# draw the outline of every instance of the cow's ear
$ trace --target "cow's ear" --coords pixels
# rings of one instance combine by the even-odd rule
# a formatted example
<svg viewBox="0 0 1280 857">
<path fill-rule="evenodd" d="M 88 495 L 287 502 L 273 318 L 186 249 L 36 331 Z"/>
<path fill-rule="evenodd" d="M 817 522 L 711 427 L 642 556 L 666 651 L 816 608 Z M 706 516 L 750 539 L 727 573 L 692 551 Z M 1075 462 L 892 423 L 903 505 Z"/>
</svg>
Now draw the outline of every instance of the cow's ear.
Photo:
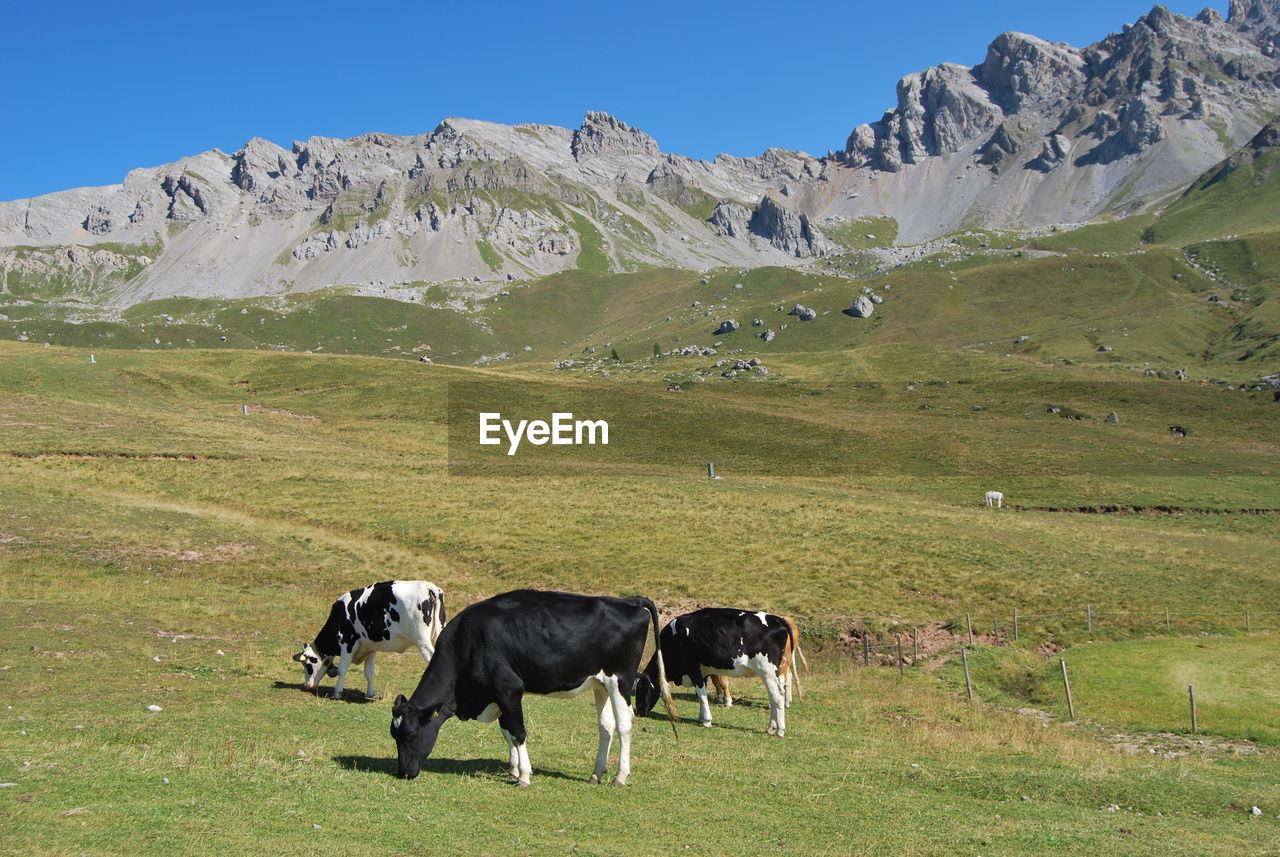
<svg viewBox="0 0 1280 857">
<path fill-rule="evenodd" d="M 293 661 L 301 662 L 304 660 L 304 656 L 301 652 L 292 656 Z"/>
<path fill-rule="evenodd" d="M 407 698 L 402 694 L 398 694 L 393 705 L 393 711 L 398 712 L 402 710 L 407 703 Z"/>
</svg>

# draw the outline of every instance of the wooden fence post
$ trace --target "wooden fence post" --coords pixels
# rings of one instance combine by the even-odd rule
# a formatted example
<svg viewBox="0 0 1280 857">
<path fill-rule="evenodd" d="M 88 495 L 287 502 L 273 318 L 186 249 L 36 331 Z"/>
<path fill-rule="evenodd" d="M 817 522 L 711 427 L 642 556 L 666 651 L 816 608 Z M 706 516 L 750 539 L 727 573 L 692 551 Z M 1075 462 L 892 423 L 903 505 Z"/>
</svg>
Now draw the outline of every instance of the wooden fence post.
<svg viewBox="0 0 1280 857">
<path fill-rule="evenodd" d="M 963 668 L 967 693 L 969 701 L 973 702 L 974 697 L 967 657 L 967 653 L 966 649 L 962 647 L 961 651 Z"/>
<path fill-rule="evenodd" d="M 1190 705 L 1191 730 L 1194 735 L 1198 730 L 1197 711 L 1194 690 L 1193 686 L 1189 684 L 1188 689 Z"/>
<path fill-rule="evenodd" d="M 904 675 L 904 662 L 901 635 L 895 635 L 897 643 L 897 652 L 898 664 L 900 676 Z"/>
<path fill-rule="evenodd" d="M 1070 719 L 1072 721 L 1076 720 L 1074 705 L 1068 675 L 1067 666 L 1065 660 L 1060 658 L 1061 669 L 1063 678 Z"/>
<path fill-rule="evenodd" d="M 966 614 L 966 618 L 968 639 L 968 645 L 973 647 L 973 628 L 971 614 Z"/>
<path fill-rule="evenodd" d="M 1019 620 L 1018 607 L 1013 607 L 1013 638 L 1016 643 L 1019 639 Z"/>
<path fill-rule="evenodd" d="M 869 642 L 869 634 L 864 634 L 863 641 L 863 660 L 864 666 L 869 666 L 869 651 L 870 647 Z"/>
<path fill-rule="evenodd" d="M 913 641 L 913 667 L 919 660 L 919 644 L 918 627 L 914 628 L 912 633 Z"/>
<path fill-rule="evenodd" d="M 1251 633 L 1251 610 L 1246 609 L 1245 613 L 1246 623 L 1246 631 Z"/>
<path fill-rule="evenodd" d="M 1166 605 L 1164 609 L 1165 617 L 1166 630 L 1171 629 L 1170 615 L 1168 606 Z"/>
<path fill-rule="evenodd" d="M 1087 629 L 1089 634 L 1092 635 L 1093 631 L 1093 618 L 1092 609 L 1091 605 L 1087 605 Z"/>
</svg>

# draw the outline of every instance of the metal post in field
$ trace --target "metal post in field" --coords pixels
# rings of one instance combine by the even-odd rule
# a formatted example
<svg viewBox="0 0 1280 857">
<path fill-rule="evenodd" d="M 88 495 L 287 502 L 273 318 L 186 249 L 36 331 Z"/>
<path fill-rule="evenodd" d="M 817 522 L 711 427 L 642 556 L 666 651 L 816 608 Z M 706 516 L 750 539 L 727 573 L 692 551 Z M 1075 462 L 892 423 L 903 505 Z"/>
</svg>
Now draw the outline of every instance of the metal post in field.
<svg viewBox="0 0 1280 857">
<path fill-rule="evenodd" d="M 1013 607 L 1013 638 L 1016 643 L 1019 639 L 1019 620 L 1018 607 Z"/>
<path fill-rule="evenodd" d="M 973 647 L 973 625 L 972 623 L 971 614 L 966 614 L 966 618 L 968 639 L 968 645 Z"/>
<path fill-rule="evenodd" d="M 1197 711 L 1194 690 L 1193 686 L 1189 684 L 1188 689 L 1190 705 L 1191 729 L 1194 735 L 1198 730 Z"/>
<path fill-rule="evenodd" d="M 1164 609 L 1165 617 L 1166 630 L 1171 629 L 1170 614 L 1167 604 Z"/>
<path fill-rule="evenodd" d="M 243 415 L 248 415 L 249 413 L 249 409 L 247 404 L 243 405 L 242 406 L 242 411 Z"/>
<path fill-rule="evenodd" d="M 864 634 L 863 641 L 863 662 L 864 666 L 869 666 L 869 655 L 870 647 L 868 634 Z"/>
<path fill-rule="evenodd" d="M 708 478 L 713 480 L 715 479 L 719 479 L 720 477 L 716 475 L 715 471 L 714 462 L 708 462 Z"/>
<path fill-rule="evenodd" d="M 1246 632 L 1251 632 L 1251 610 L 1246 609 L 1245 613 L 1246 627 Z"/>
<path fill-rule="evenodd" d="M 897 657 L 900 676 L 904 675 L 904 661 L 901 635 L 895 635 L 897 644 Z"/>
<path fill-rule="evenodd" d="M 918 626 L 912 630 L 913 644 L 913 667 L 919 660 L 919 643 Z"/>
<path fill-rule="evenodd" d="M 963 669 L 964 673 L 966 688 L 969 701 L 972 702 L 974 698 L 973 690 L 971 681 L 966 649 L 962 647 L 961 652 Z"/>
<path fill-rule="evenodd" d="M 1087 613 L 1087 629 L 1089 634 L 1092 635 L 1093 631 L 1093 617 L 1091 605 L 1087 605 L 1086 611 Z"/>
<path fill-rule="evenodd" d="M 1076 718 L 1073 699 L 1068 676 L 1067 666 L 1065 660 L 1060 658 L 1060 662 L 1070 720 L 1074 722 Z"/>
</svg>

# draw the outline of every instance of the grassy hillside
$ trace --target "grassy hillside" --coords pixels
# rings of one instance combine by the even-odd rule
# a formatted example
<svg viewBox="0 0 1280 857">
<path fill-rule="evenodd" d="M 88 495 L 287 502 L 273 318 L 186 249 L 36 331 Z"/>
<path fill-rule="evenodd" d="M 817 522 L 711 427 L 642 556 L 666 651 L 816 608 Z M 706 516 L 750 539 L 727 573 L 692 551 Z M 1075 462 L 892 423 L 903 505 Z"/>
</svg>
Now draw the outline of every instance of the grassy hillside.
<svg viewBox="0 0 1280 857">
<path fill-rule="evenodd" d="M 1176 604 L 1275 602 L 1255 581 L 1276 546 L 1271 518 L 1248 515 L 1100 516 L 1036 511 L 991 514 L 977 505 L 983 491 L 998 485 L 1013 505 L 1029 509 L 1113 505 L 1223 510 L 1280 508 L 1277 410 L 1269 396 L 1080 368 L 1074 382 L 1052 384 L 1041 371 L 1005 372 L 981 359 L 943 379 L 919 378 L 912 392 L 891 367 L 908 356 L 885 350 L 874 375 L 850 364 L 830 385 L 799 379 L 762 384 L 706 383 L 670 394 L 656 375 L 600 379 L 530 378 L 372 359 L 234 352 L 103 352 L 92 366 L 82 351 L 7 345 L 0 366 L 0 442 L 12 458 L 5 474 L 8 495 L 39 506 L 72 498 L 97 505 L 78 514 L 107 526 L 117 504 L 175 504 L 197 515 L 243 515 L 251 522 L 320 528 L 397 547 L 463 576 L 471 592 L 511 585 L 557 585 L 596 591 L 641 591 L 709 601 L 751 601 L 804 615 L 953 617 L 993 599 L 1046 610 L 1063 602 L 1125 602 L 1168 597 Z M 521 456 L 521 471 L 449 473 L 446 398 L 451 382 L 490 390 L 499 408 L 542 419 L 558 406 L 615 423 L 615 441 L 608 447 L 574 448 L 574 457 Z M 1165 429 L 1177 419 L 1191 427 L 1191 436 L 1174 440 Z M 702 477 L 710 459 L 727 478 L 714 484 Z M 369 572 L 351 572 L 329 586 L 357 582 Z M 1102 419 L 1113 407 L 1125 414 L 1118 425 Z M 1152 567 L 1163 569 L 1158 591 L 1152 592 Z M 822 368 L 797 364 L 797 376 Z"/>
<path fill-rule="evenodd" d="M 1280 746 L 1280 697 L 1277 693 L 1277 656 L 1280 652 L 1280 636 L 1270 633 L 1244 636 L 1199 636 L 1086 643 L 1046 658 L 1028 650 L 983 648 L 968 657 L 978 691 L 985 699 L 1014 706 L 1032 704 L 1065 719 L 1068 714 L 1058 655 L 1067 659 L 1076 715 L 1083 721 L 1137 733 L 1167 732 L 1191 735 L 1189 686 L 1195 686 L 1199 730 L 1207 735 Z M 953 662 L 945 669 L 949 680 L 963 687 L 960 665 Z"/>
<path fill-rule="evenodd" d="M 1183 244 L 1207 238 L 1219 238 L 1276 228 L 1280 199 L 1280 177 L 1276 174 L 1280 159 L 1280 149 L 1272 148 L 1254 149 L 1246 147 L 1192 184 L 1182 196 L 1164 210 L 1158 220 L 1148 229 L 1145 237 L 1147 241 L 1169 244 Z"/>
<path fill-rule="evenodd" d="M 1191 372 L 1196 376 L 1242 381 L 1256 378 L 1269 358 L 1278 332 L 1268 284 L 1237 295 L 1216 269 L 1195 261 L 1212 257 L 1220 245 L 1197 245 L 1188 251 L 1157 246 L 1126 254 L 1095 249 L 1112 244 L 1100 238 L 1061 244 L 1084 230 L 1040 243 L 1058 241 L 1064 255 L 987 257 L 977 250 L 961 264 L 912 266 L 881 276 L 855 280 L 782 268 L 696 272 L 654 269 L 626 275 L 577 270 L 513 286 L 492 297 L 454 295 L 441 286 L 422 286 L 419 299 L 409 302 L 349 294 L 340 289 L 293 296 L 236 300 L 167 299 L 134 306 L 118 317 L 85 317 L 81 308 L 58 302 L 0 297 L 0 336 L 56 345 L 145 349 L 228 348 L 378 355 L 468 365 L 477 362 L 547 365 L 566 358 L 590 360 L 615 354 L 629 363 L 690 345 L 720 348 L 731 354 L 840 353 L 869 346 L 912 343 L 952 349 L 979 349 L 1046 362 L 1067 360 Z M 868 289 L 881 300 L 872 319 L 856 319 L 846 313 L 854 298 Z M 1243 240 L 1255 257 L 1266 258 L 1275 236 L 1264 234 Z M 811 322 L 789 314 L 797 303 L 816 311 Z M 741 327 L 723 336 L 716 331 L 728 319 Z M 1132 230 L 1123 222 L 1088 229 Z"/>
</svg>

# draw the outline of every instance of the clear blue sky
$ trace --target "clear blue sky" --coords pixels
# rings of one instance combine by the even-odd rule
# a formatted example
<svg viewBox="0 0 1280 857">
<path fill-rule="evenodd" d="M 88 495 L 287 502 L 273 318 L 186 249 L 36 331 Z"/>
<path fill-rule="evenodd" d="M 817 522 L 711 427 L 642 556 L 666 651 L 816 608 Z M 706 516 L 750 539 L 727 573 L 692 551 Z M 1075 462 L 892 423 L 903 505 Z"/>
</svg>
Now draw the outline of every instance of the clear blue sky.
<svg viewBox="0 0 1280 857">
<path fill-rule="evenodd" d="M 72 187 L 117 183 L 130 168 L 160 164 L 212 148 L 233 152 L 254 135 L 287 145 L 313 135 L 347 137 L 372 131 L 406 134 L 429 131 L 448 115 L 510 123 L 537 122 L 576 127 L 587 109 L 604 110 L 653 135 L 664 150 L 707 159 L 721 152 L 750 156 L 772 145 L 820 154 L 841 148 L 854 125 L 874 120 L 895 103 L 895 82 L 903 75 L 941 62 L 978 63 L 994 35 L 1012 29 L 1083 47 L 1149 11 L 1151 3 L 1113 0 L 886 3 L 828 2 L 594 2 L 385 3 L 285 2 L 60 2 L 6 3 L 0 51 L 0 165 L 0 201 Z M 1191 16 L 1205 4 L 1169 2 L 1172 11 Z M 1210 3 L 1225 14 L 1226 0 Z"/>
</svg>

